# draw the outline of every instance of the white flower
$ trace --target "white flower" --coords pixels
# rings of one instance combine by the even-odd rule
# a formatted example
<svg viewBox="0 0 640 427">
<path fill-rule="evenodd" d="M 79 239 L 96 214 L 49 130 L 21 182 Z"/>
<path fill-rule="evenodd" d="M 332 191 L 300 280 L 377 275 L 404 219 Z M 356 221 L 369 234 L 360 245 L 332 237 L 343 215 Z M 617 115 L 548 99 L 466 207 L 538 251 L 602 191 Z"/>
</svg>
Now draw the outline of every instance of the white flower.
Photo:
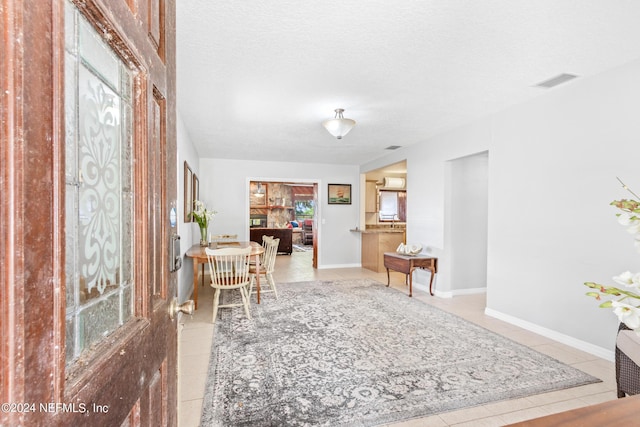
<svg viewBox="0 0 640 427">
<path fill-rule="evenodd" d="M 627 271 L 622 273 L 618 276 L 614 276 L 613 279 L 615 282 L 626 286 L 632 284 L 632 280 L 633 274 L 629 271 Z"/>
<path fill-rule="evenodd" d="M 205 210 L 204 204 L 202 201 L 196 200 L 194 203 L 194 214 L 200 216 L 202 216 Z"/>
<path fill-rule="evenodd" d="M 636 214 L 631 212 L 623 212 L 618 215 L 618 222 L 623 226 L 627 227 L 627 231 L 631 234 L 636 234 L 640 232 L 640 220 Z"/>
<path fill-rule="evenodd" d="M 635 289 L 640 290 L 640 273 L 636 273 L 634 274 L 628 271 L 622 273 L 618 276 L 614 276 L 613 279 L 616 283 Z"/>
<path fill-rule="evenodd" d="M 632 221 L 632 216 L 635 216 L 628 212 L 622 212 L 617 215 L 618 217 L 618 221 L 621 225 L 626 226 L 630 225 Z"/>
<path fill-rule="evenodd" d="M 625 323 L 629 328 L 633 330 L 637 330 L 640 326 L 640 309 L 631 305 L 626 304 L 616 301 L 612 301 L 612 305 L 614 308 L 614 312 L 617 316 L 620 322 Z"/>
<path fill-rule="evenodd" d="M 199 200 L 194 200 L 194 209 L 191 213 L 192 216 L 199 225 L 201 229 L 206 229 L 209 223 L 214 217 L 217 211 L 210 210 L 206 209 L 205 204 Z"/>
</svg>

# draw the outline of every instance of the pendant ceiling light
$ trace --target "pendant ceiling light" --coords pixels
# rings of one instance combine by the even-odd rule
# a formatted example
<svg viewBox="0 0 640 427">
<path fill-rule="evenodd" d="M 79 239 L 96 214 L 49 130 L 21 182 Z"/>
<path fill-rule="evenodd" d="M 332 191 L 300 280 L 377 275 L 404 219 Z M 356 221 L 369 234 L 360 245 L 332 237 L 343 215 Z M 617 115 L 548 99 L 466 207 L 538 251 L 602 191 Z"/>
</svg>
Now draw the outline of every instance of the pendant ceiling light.
<svg viewBox="0 0 640 427">
<path fill-rule="evenodd" d="M 323 125 L 327 130 L 331 134 L 338 139 L 340 139 L 344 136 L 355 126 L 356 122 L 352 119 L 344 118 L 343 115 L 344 109 L 335 109 L 335 118 L 326 120 L 323 123 Z"/>
<path fill-rule="evenodd" d="M 257 183 L 257 188 L 255 192 L 254 191 L 254 195 L 260 197 L 264 197 L 265 195 L 265 191 L 263 187 L 262 188 L 262 183 Z"/>
</svg>

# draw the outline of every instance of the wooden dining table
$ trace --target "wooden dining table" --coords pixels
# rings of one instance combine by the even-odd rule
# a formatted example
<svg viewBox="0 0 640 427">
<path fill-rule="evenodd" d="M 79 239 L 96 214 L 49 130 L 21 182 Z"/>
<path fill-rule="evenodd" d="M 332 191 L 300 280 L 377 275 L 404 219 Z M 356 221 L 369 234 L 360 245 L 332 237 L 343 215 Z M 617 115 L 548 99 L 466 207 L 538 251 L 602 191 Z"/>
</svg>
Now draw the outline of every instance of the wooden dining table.
<svg viewBox="0 0 640 427">
<path fill-rule="evenodd" d="M 186 251 L 186 256 L 193 259 L 193 292 L 194 308 L 197 309 L 198 303 L 198 276 L 201 275 L 202 279 L 202 285 L 204 286 L 205 265 L 209 262 L 205 250 L 206 247 L 195 244 Z M 232 242 L 215 242 L 209 244 L 209 248 L 213 249 L 230 248 L 244 248 L 251 247 L 250 257 L 255 257 L 256 267 L 256 285 L 257 303 L 260 304 L 260 256 L 265 251 L 264 247 L 256 242 L 250 241 L 236 241 Z"/>
</svg>

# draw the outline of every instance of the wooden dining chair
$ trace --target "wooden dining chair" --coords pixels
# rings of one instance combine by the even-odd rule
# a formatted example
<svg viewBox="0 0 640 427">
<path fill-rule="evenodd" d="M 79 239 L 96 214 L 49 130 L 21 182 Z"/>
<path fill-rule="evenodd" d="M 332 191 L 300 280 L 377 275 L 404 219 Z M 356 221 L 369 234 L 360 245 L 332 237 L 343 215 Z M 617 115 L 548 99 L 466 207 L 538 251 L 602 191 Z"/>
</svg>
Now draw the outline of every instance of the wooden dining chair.
<svg viewBox="0 0 640 427">
<path fill-rule="evenodd" d="M 262 238 L 262 247 L 266 250 L 259 255 L 259 261 L 261 265 L 264 264 L 264 259 L 266 251 L 267 244 L 272 241 L 275 238 L 272 236 L 263 235 Z M 250 266 L 255 266 L 256 262 L 256 259 L 252 258 L 250 262 Z"/>
<path fill-rule="evenodd" d="M 265 276 L 265 282 L 269 285 L 269 289 L 265 289 L 261 288 L 261 292 L 273 292 L 277 300 L 278 297 L 273 273 L 275 268 L 275 262 L 279 245 L 280 239 L 276 238 L 270 238 L 268 239 L 263 239 L 265 251 L 261 260 L 260 269 L 260 276 Z M 254 284 L 256 280 L 257 269 L 255 264 L 251 265 L 249 270 L 250 274 L 250 278 L 249 295 L 258 292 L 253 290 Z"/>
<path fill-rule="evenodd" d="M 218 309 L 243 306 L 248 319 L 252 319 L 249 308 L 249 286 L 251 282 L 251 277 L 249 273 L 249 263 L 251 247 L 242 249 L 240 248 L 204 249 L 208 259 L 209 270 L 211 279 L 211 286 L 215 289 L 213 309 L 213 317 L 212 324 L 216 321 Z M 221 305 L 219 303 L 220 295 L 222 290 L 231 290 L 238 289 L 241 295 L 242 303 L 232 303 Z"/>
</svg>

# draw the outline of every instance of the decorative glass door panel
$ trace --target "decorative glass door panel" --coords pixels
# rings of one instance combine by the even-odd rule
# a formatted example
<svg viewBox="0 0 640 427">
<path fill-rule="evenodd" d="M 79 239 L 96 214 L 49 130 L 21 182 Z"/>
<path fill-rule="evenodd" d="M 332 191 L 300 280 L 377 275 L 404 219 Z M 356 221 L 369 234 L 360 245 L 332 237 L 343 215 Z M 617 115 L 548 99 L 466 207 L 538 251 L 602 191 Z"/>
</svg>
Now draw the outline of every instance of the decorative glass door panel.
<svg viewBox="0 0 640 427">
<path fill-rule="evenodd" d="M 66 361 L 69 365 L 86 350 L 113 332 L 133 316 L 132 229 L 133 209 L 132 158 L 132 72 L 72 5 L 67 4 L 65 15 L 66 42 L 65 62 L 66 156 L 65 160 L 66 188 L 65 198 L 66 268 Z"/>
</svg>

